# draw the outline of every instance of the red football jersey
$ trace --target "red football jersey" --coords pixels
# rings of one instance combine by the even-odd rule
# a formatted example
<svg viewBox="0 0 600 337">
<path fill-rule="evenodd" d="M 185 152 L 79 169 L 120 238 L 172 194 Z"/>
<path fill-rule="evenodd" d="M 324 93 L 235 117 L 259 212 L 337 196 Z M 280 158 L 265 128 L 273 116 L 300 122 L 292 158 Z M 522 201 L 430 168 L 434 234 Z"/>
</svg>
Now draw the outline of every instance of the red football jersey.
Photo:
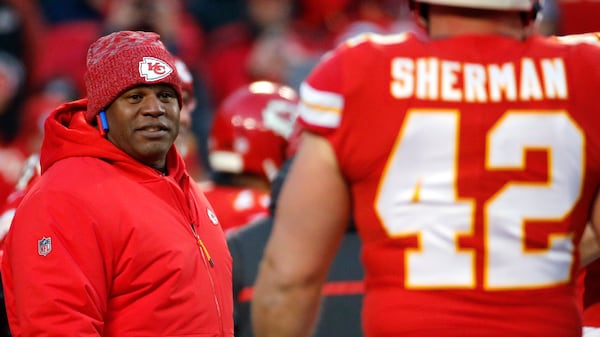
<svg viewBox="0 0 600 337">
<path fill-rule="evenodd" d="M 270 200 L 270 194 L 266 191 L 245 187 L 239 187 L 218 185 L 210 183 L 202 183 L 201 187 L 206 197 L 213 208 L 221 226 L 225 232 L 243 226 L 263 217 L 268 216 L 268 208 Z"/>
<path fill-rule="evenodd" d="M 363 243 L 362 256 L 367 280 L 362 324 L 367 336 L 507 337 L 519 336 L 572 337 L 581 335 L 581 318 L 574 280 L 579 264 L 577 246 L 600 182 L 600 114 L 596 88 L 600 88 L 600 48 L 589 43 L 566 43 L 536 35 L 521 41 L 505 37 L 475 35 L 427 41 L 406 34 L 390 36 L 364 35 L 351 40 L 325 56 L 301 86 L 300 120 L 308 130 L 324 135 L 333 146 L 340 168 L 350 185 L 354 216 Z"/>
<path fill-rule="evenodd" d="M 559 15 L 558 25 L 557 29 L 559 34 L 563 35 L 568 34 L 577 34 L 596 31 L 600 31 L 600 20 L 598 20 L 598 15 L 600 12 L 600 1 L 596 0 L 555 0 L 557 3 Z"/>
<path fill-rule="evenodd" d="M 600 260 L 596 260 L 585 268 L 578 278 L 578 289 L 581 293 L 582 299 L 583 321 L 583 325 L 587 327 L 600 328 Z M 600 43 L 600 34 L 598 31 L 593 33 L 580 34 L 557 37 L 564 42 L 576 42 L 586 41 L 592 43 Z"/>
</svg>

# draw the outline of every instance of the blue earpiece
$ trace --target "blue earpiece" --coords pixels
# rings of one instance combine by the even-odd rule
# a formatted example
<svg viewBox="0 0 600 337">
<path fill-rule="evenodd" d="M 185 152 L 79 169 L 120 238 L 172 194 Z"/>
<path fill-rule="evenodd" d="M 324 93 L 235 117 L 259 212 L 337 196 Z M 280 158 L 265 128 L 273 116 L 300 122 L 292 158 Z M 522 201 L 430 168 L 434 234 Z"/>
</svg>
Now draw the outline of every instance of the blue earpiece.
<svg viewBox="0 0 600 337">
<path fill-rule="evenodd" d="M 103 135 L 107 134 L 106 133 L 109 129 L 107 120 L 106 116 L 106 112 L 103 110 L 101 110 L 97 116 L 98 127 L 101 134 Z"/>
</svg>

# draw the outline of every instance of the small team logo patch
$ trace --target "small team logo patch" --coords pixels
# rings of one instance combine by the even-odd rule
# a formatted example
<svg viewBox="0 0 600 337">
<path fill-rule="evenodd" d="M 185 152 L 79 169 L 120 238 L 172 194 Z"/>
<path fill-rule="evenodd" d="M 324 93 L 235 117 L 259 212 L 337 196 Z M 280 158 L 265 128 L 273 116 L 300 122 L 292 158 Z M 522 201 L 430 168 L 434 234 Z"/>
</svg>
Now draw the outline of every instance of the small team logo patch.
<svg viewBox="0 0 600 337">
<path fill-rule="evenodd" d="M 139 62 L 139 70 L 140 76 L 144 77 L 146 81 L 150 82 L 155 81 L 162 79 L 166 77 L 174 71 L 165 61 L 152 57 L 144 57 L 142 61 Z"/>
<path fill-rule="evenodd" d="M 214 225 L 217 225 L 219 222 L 217 217 L 213 211 L 211 209 L 207 208 L 207 214 L 209 218 Z"/>
<path fill-rule="evenodd" d="M 46 238 L 47 237 L 44 237 L 40 240 L 38 240 L 38 254 L 42 256 L 47 256 L 52 250 L 52 242 L 50 237 Z"/>
</svg>

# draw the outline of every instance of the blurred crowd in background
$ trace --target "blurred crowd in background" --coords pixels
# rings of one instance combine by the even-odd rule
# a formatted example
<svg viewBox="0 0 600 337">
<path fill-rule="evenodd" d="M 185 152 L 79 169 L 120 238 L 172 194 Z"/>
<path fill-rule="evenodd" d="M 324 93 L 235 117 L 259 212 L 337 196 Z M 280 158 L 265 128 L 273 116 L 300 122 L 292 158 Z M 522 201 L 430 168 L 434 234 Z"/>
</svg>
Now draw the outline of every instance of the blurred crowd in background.
<svg viewBox="0 0 600 337">
<path fill-rule="evenodd" d="M 413 22 L 407 0 L 76 0 L 0 0 L 0 200 L 4 200 L 16 181 L 27 157 L 39 149 L 44 119 L 51 109 L 63 102 L 86 96 L 83 80 L 87 47 L 100 36 L 116 30 L 145 30 L 159 33 L 171 52 L 187 66 L 193 79 L 196 102 L 191 121 L 191 130 L 194 137 L 193 155 L 198 157 L 198 167 L 192 170 L 198 180 L 204 179 L 209 170 L 206 153 L 207 138 L 213 113 L 228 95 L 242 86 L 258 80 L 268 80 L 298 89 L 299 84 L 321 55 L 341 41 L 360 32 L 395 33 L 407 31 L 419 32 L 419 27 Z M 572 34 L 600 30 L 600 0 L 546 0 L 539 29 L 545 34 Z"/>
<path fill-rule="evenodd" d="M 197 181 L 207 181 L 211 170 L 208 158 L 208 139 L 215 112 L 230 95 L 246 85 L 258 81 L 269 81 L 298 89 L 301 82 L 323 54 L 342 41 L 363 32 L 388 33 L 414 32 L 424 34 L 412 18 L 408 0 L 0 0 L 0 205 L 4 202 L 16 184 L 29 157 L 39 151 L 43 134 L 43 122 L 50 111 L 64 102 L 85 97 L 84 75 L 86 55 L 89 45 L 102 35 L 119 30 L 140 30 L 157 32 L 170 50 L 184 66 L 180 73 L 186 74 L 193 101 L 190 117 L 181 123 L 188 123 L 191 137 L 177 147 L 189 158 L 189 170 Z M 543 35 L 564 35 L 600 31 L 600 0 L 545 0 L 538 28 Z M 10 225 L 0 220 L 0 238 Z"/>
</svg>

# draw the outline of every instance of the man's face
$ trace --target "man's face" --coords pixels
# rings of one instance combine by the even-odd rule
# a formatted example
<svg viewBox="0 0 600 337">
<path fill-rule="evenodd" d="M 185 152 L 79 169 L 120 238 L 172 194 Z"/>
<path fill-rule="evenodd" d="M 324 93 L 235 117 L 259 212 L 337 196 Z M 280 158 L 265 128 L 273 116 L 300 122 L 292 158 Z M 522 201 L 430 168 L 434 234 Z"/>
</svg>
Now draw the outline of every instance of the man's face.
<svg viewBox="0 0 600 337">
<path fill-rule="evenodd" d="M 155 84 L 157 85 L 138 86 L 124 92 L 107 108 L 106 113 L 109 129 L 107 135 L 107 139 L 139 162 L 157 169 L 165 168 L 166 161 L 166 154 L 177 137 L 179 130 L 180 109 L 176 92 L 170 85 Z"/>
</svg>

